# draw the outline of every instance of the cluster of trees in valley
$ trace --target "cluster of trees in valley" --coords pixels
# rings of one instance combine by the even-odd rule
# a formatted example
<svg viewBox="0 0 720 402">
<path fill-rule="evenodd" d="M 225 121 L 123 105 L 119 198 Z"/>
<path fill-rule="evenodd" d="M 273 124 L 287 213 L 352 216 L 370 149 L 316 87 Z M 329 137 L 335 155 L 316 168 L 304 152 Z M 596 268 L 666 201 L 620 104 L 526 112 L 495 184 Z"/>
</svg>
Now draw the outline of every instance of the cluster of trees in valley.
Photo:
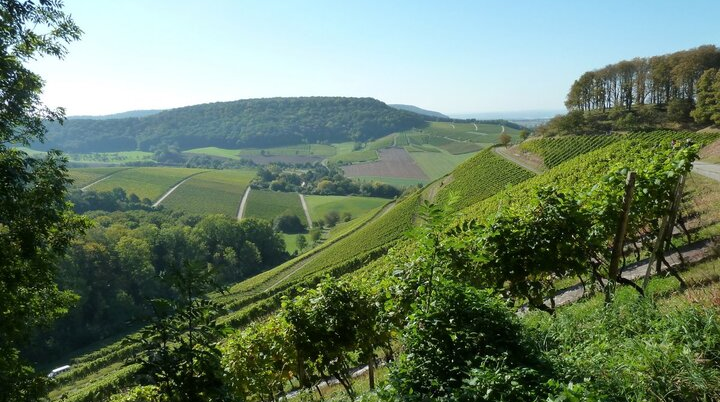
<svg viewBox="0 0 720 402">
<path fill-rule="evenodd" d="M 567 115 L 557 117 L 537 129 L 537 133 L 543 135 L 586 134 L 599 134 L 614 130 L 644 130 L 656 128 L 715 124 L 720 118 L 713 120 L 710 116 L 717 113 L 716 99 L 720 99 L 720 84 L 713 86 L 715 73 L 720 66 L 720 49 L 713 45 L 705 45 L 697 48 L 654 57 L 625 60 L 597 70 L 586 72 L 572 84 L 565 103 L 569 111 Z"/>
<path fill-rule="evenodd" d="M 294 171 L 285 169 L 279 165 L 273 165 L 259 168 L 257 177 L 252 184 L 253 188 L 267 189 L 275 191 L 299 192 L 307 194 L 328 195 L 355 195 L 388 198 L 393 198 L 402 194 L 401 190 L 391 185 L 377 182 L 359 182 L 345 177 L 342 170 L 335 166 L 327 166 L 316 164 L 303 171 Z"/>
<path fill-rule="evenodd" d="M 143 117 L 101 120 L 87 119 L 70 119 L 63 124 L 51 123 L 47 125 L 48 132 L 45 144 L 34 144 L 39 149 L 59 148 L 67 152 L 109 152 L 138 150 L 153 151 L 159 147 L 174 146 L 183 150 L 201 147 L 215 146 L 226 148 L 263 147 L 325 142 L 366 141 L 399 131 L 427 126 L 424 117 L 418 114 L 392 108 L 377 100 L 369 98 L 315 97 L 252 99 L 197 105 L 174 109 Z"/>
<path fill-rule="evenodd" d="M 60 261 L 57 279 L 60 288 L 77 294 L 79 298 L 66 316 L 59 320 L 48 330 L 40 331 L 34 338 L 34 343 L 26 351 L 28 357 L 41 362 L 58 355 L 143 324 L 152 313 L 148 300 L 160 297 L 176 298 L 175 294 L 163 278 L 181 269 L 183 263 L 187 261 L 211 265 L 220 284 L 234 283 L 282 263 L 288 258 L 284 242 L 268 221 L 251 218 L 240 221 L 221 215 L 196 216 L 174 211 L 153 209 L 148 200 L 140 200 L 134 195 L 127 196 L 123 190 L 117 188 L 111 192 L 98 193 L 77 191 L 69 195 L 76 211 L 95 222 L 84 235 L 69 246 L 66 256 Z"/>
</svg>

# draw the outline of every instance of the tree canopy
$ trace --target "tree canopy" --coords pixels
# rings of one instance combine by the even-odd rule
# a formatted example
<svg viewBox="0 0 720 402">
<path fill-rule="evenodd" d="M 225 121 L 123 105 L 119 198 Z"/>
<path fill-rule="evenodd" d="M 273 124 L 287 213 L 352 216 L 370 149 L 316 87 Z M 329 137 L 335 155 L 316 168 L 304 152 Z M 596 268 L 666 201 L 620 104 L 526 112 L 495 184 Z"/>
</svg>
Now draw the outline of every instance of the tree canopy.
<svg viewBox="0 0 720 402">
<path fill-rule="evenodd" d="M 248 99 L 229 102 L 218 102 L 184 107 L 165 111 L 145 117 L 98 120 L 88 119 L 70 119 L 64 125 L 48 124 L 49 131 L 47 147 L 56 147 L 68 152 L 97 152 L 131 150 L 137 149 L 151 151 L 163 146 L 174 145 L 183 150 L 192 148 L 214 146 L 228 148 L 276 146 L 323 142 L 365 141 L 384 136 L 393 132 L 423 127 L 427 124 L 421 115 L 392 108 L 377 100 L 368 98 L 315 97 Z"/>
<path fill-rule="evenodd" d="M 73 237 L 85 226 L 84 221 L 73 214 L 65 200 L 68 180 L 64 158 L 57 152 L 50 152 L 42 159 L 30 159 L 26 153 L 10 147 L 16 144 L 26 145 L 33 141 L 42 141 L 45 133 L 43 120 L 61 121 L 64 113 L 63 109 L 51 110 L 42 104 L 39 97 L 43 86 L 42 78 L 26 68 L 26 63 L 41 56 L 48 55 L 62 58 L 66 52 L 65 43 L 79 39 L 81 32 L 69 16 L 62 13 L 62 1 L 32 1 L 0 0 L 0 296 L 0 377 L 3 390 L 0 400 L 37 400 L 45 393 L 42 378 L 34 376 L 33 370 L 19 356 L 18 348 L 27 338 L 33 328 L 46 324 L 66 310 L 75 297 L 70 293 L 58 290 L 55 280 L 55 265 L 57 258 L 64 253 Z"/>
</svg>

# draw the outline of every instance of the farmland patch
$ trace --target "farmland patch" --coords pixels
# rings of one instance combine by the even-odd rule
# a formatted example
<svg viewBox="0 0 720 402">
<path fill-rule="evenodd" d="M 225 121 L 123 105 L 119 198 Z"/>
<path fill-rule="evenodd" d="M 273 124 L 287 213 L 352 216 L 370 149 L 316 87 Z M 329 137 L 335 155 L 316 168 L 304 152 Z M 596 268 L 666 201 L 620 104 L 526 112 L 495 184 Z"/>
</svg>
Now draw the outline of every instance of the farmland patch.
<svg viewBox="0 0 720 402">
<path fill-rule="evenodd" d="M 213 214 L 218 213 L 233 217 L 237 215 L 240 202 L 245 190 L 249 183 L 256 174 L 254 170 L 218 170 L 204 173 L 192 177 L 164 200 L 161 205 L 194 214 Z"/>
<path fill-rule="evenodd" d="M 344 166 L 342 167 L 347 177 L 370 176 L 377 176 L 413 179 L 427 181 L 428 177 L 418 165 L 408 152 L 402 148 L 387 148 L 378 150 L 379 160 L 375 162 L 366 163 Z"/>
</svg>

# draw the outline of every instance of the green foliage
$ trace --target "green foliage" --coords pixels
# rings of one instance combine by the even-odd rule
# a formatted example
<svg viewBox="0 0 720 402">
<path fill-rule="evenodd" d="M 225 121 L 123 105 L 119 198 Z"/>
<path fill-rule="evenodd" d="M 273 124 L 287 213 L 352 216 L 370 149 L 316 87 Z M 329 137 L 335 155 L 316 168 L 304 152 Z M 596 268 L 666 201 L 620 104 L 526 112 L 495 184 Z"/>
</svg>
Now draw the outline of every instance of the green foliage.
<svg viewBox="0 0 720 402">
<path fill-rule="evenodd" d="M 522 327 L 512 311 L 504 305 L 503 301 L 489 292 L 443 279 L 438 279 L 434 286 L 430 301 L 427 305 L 415 304 L 403 332 L 403 354 L 391 368 L 390 381 L 391 388 L 386 391 L 385 399 L 398 400 L 534 400 L 542 391 L 545 376 L 550 376 L 549 367 L 543 363 L 539 353 L 525 337 Z"/>
<path fill-rule="evenodd" d="M 167 396 L 161 392 L 159 387 L 152 385 L 146 386 L 136 386 L 126 391 L 121 394 L 117 394 L 110 397 L 109 402 L 164 402 L 168 401 Z"/>
<path fill-rule="evenodd" d="M 540 328 L 546 343 L 547 354 L 561 370 L 559 377 L 578 382 L 586 378 L 593 379 L 583 387 L 605 395 L 601 400 L 612 401 L 641 400 L 668 400 L 681 401 L 714 400 L 720 396 L 720 372 L 718 364 L 718 338 L 720 319 L 715 310 L 691 305 L 682 305 L 676 310 L 665 313 L 649 299 L 635 299 L 626 295 L 608 308 L 599 303 L 583 303 L 561 310 L 553 320 L 544 319 Z"/>
<path fill-rule="evenodd" d="M 305 231 L 305 227 L 302 223 L 300 219 L 297 215 L 292 215 L 290 211 L 283 214 L 276 217 L 273 222 L 273 227 L 276 231 L 285 233 L 290 234 L 294 234 L 301 233 Z"/>
<path fill-rule="evenodd" d="M 139 331 L 136 336 L 127 340 L 128 344 L 135 342 L 139 345 L 139 352 L 130 359 L 131 364 L 140 364 L 141 368 L 138 374 L 152 384 L 156 384 L 161 392 L 173 401 L 213 401 L 224 400 L 226 393 L 222 378 L 221 354 L 217 344 L 226 332 L 224 327 L 215 322 L 222 308 L 213 301 L 205 299 L 204 295 L 214 287 L 213 272 L 201 263 L 186 263 L 178 270 L 170 272 L 166 276 L 171 286 L 179 295 L 178 299 L 155 299 L 151 300 L 155 316 L 153 323 Z"/>
<path fill-rule="evenodd" d="M 240 400 L 261 400 L 266 398 L 273 400 L 284 391 L 285 383 L 293 378 L 297 356 L 296 351 L 291 341 L 292 327 L 288 322 L 275 315 L 262 322 L 256 322 L 231 336 L 223 345 L 223 364 L 226 381 L 234 396 Z"/>
<path fill-rule="evenodd" d="M 543 157 L 545 166 L 552 168 L 577 156 L 597 150 L 620 141 L 632 140 L 637 143 L 651 146 L 663 141 L 684 141 L 688 140 L 704 145 L 720 137 L 718 134 L 708 133 L 678 132 L 660 130 L 647 133 L 637 133 L 589 136 L 566 136 L 554 138 L 542 138 L 524 142 L 520 146 L 523 150 L 535 153 Z"/>
<path fill-rule="evenodd" d="M 73 293 L 60 291 L 55 282 L 55 261 L 64 254 L 72 239 L 82 231 L 86 223 L 71 212 L 70 205 L 65 202 L 66 188 L 70 183 L 65 165 L 67 160 L 57 151 L 48 152 L 43 158 L 30 158 L 26 152 L 15 149 L 14 145 L 28 145 L 34 141 L 42 141 L 45 137 L 43 120 L 62 121 L 64 109 L 52 110 L 43 105 L 40 99 L 44 82 L 41 77 L 27 69 L 26 64 L 45 55 L 61 58 L 66 54 L 65 44 L 79 39 L 81 31 L 70 17 L 62 12 L 62 2 L 30 2 L 7 0 L 2 2 L 0 9 L 0 296 L 0 353 L 3 357 L 0 366 L 1 401 L 39 400 L 46 393 L 44 377 L 37 377 L 32 369 L 19 355 L 18 348 L 26 343 L 32 329 L 48 324 L 67 311 L 75 300 Z"/>
<path fill-rule="evenodd" d="M 123 151 L 165 149 L 174 147 L 183 150 L 205 147 L 234 148 L 258 148 L 324 142 L 328 143 L 358 140 L 363 141 L 381 137 L 393 132 L 422 127 L 426 124 L 421 116 L 391 108 L 379 101 L 368 98 L 306 97 L 302 98 L 283 98 L 253 99 L 197 105 L 164 111 L 150 116 L 104 120 L 72 119 L 62 126 L 53 124 L 48 125 L 48 143 L 41 147 L 55 147 L 71 152 L 112 152 Z"/>
<path fill-rule="evenodd" d="M 697 123 L 704 124 L 709 124 L 720 125 L 720 70 L 713 68 L 705 71 L 700 78 L 697 84 L 697 102 L 696 107 L 691 113 L 691 115 Z"/>
<path fill-rule="evenodd" d="M 440 204 L 446 203 L 454 193 L 457 198 L 454 208 L 461 209 L 476 203 L 495 194 L 506 187 L 519 183 L 532 177 L 533 173 L 502 157 L 497 155 L 489 149 L 479 153 L 466 161 L 455 170 L 447 184 L 442 185 L 438 192 L 434 202 Z"/>
</svg>

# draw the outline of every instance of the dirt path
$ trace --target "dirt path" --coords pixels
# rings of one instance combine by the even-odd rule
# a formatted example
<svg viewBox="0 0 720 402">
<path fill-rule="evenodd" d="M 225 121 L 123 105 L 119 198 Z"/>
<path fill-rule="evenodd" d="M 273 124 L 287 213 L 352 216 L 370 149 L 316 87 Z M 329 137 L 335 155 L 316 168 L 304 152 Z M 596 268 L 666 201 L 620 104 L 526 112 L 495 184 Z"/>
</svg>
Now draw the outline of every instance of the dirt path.
<svg viewBox="0 0 720 402">
<path fill-rule="evenodd" d="M 706 258 L 710 252 L 712 245 L 709 240 L 705 240 L 684 247 L 680 250 L 686 263 L 694 263 L 699 262 Z M 556 307 L 568 304 L 575 302 L 584 296 L 585 290 L 581 283 L 564 289 L 557 292 L 554 298 Z M 622 277 L 629 280 L 635 280 L 645 276 L 648 264 L 648 259 L 627 266 L 622 272 Z M 671 252 L 664 254 L 669 264 L 674 267 L 680 265 L 681 263 L 677 253 Z M 654 268 L 650 275 L 656 275 Z M 662 273 L 668 273 L 664 268 Z"/>
<path fill-rule="evenodd" d="M 241 220 L 244 214 L 248 198 L 251 190 L 251 186 L 248 186 L 241 200 L 241 201 L 238 212 L 237 217 L 238 220 Z"/>
<path fill-rule="evenodd" d="M 116 171 L 97 180 L 81 188 L 81 191 L 85 191 L 92 186 L 109 178 L 120 172 L 130 169 L 131 168 L 126 168 L 128 169 L 123 169 Z"/>
<path fill-rule="evenodd" d="M 523 159 L 520 155 L 515 154 L 510 151 L 510 149 L 503 147 L 492 147 L 493 151 L 497 154 L 510 161 L 536 174 L 541 174 L 542 170 L 538 166 L 533 164 L 528 161 Z"/>
<path fill-rule="evenodd" d="M 173 193 L 176 189 L 189 180 L 193 177 L 199 174 L 206 173 L 204 172 L 198 172 L 187 177 L 181 181 L 171 188 L 156 201 L 152 206 L 152 207 L 156 207 L 160 205 L 163 200 Z"/>
<path fill-rule="evenodd" d="M 269 291 L 276 287 L 305 266 L 306 264 L 315 259 L 318 255 L 322 253 L 321 249 L 302 260 L 298 261 L 292 269 L 263 291 Z M 388 212 L 396 205 L 396 200 L 385 205 L 376 215 L 359 226 L 354 230 L 337 237 L 330 243 L 326 246 L 324 248 L 329 246 L 343 239 L 353 233 L 365 227 L 370 223 L 383 216 Z"/>
<path fill-rule="evenodd" d="M 704 176 L 717 181 L 720 181 L 720 165 L 716 164 L 709 163 L 697 161 L 693 163 L 693 172 L 697 173 Z"/>
<path fill-rule="evenodd" d="M 500 135 L 501 134 L 505 133 L 505 126 L 503 125 L 501 125 L 501 131 Z"/>
<path fill-rule="evenodd" d="M 305 215 L 307 222 L 308 227 L 310 230 L 313 226 L 310 214 L 303 194 L 299 193 L 298 193 Z"/>
</svg>

